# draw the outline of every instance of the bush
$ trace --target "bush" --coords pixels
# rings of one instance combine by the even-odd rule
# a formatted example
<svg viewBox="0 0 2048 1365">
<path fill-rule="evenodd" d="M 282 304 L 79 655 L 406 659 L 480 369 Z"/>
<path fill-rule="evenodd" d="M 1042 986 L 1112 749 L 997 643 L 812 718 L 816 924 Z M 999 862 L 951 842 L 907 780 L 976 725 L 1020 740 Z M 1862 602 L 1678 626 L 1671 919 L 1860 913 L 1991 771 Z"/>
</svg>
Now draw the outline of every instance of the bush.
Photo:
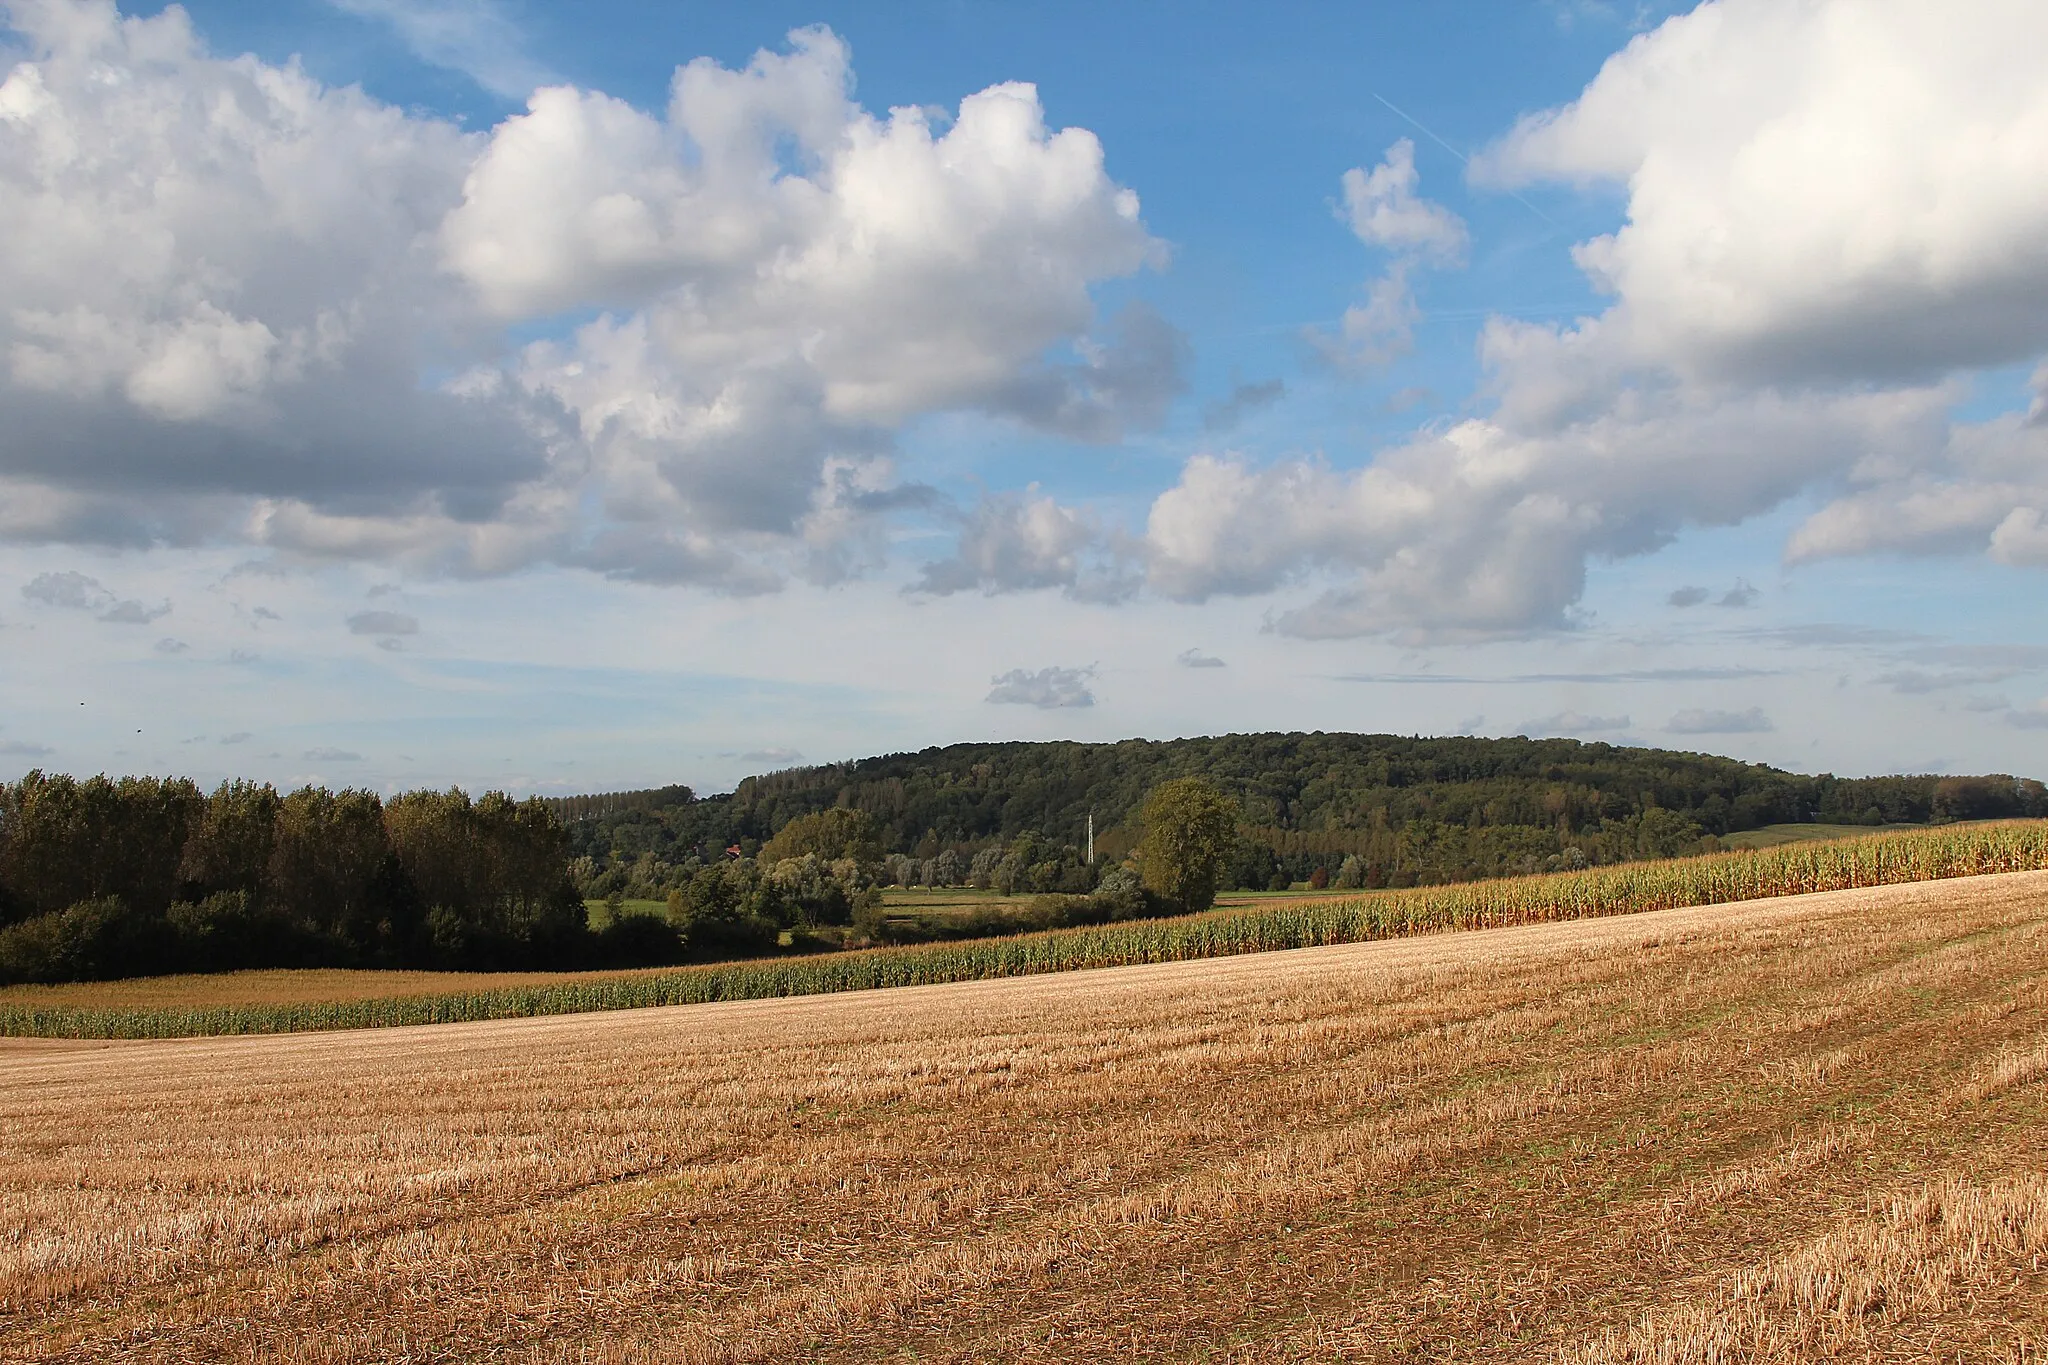
<svg viewBox="0 0 2048 1365">
<path fill-rule="evenodd" d="M 261 967 L 302 967 L 319 965 L 333 958 L 332 946 L 308 934 L 279 915 L 261 912 L 246 891 L 219 892 L 198 902 L 174 902 L 165 919 L 174 943 L 177 969 L 196 972 L 230 971 Z"/>
<path fill-rule="evenodd" d="M 8 981 L 47 982 L 100 979 L 162 973 L 175 967 L 175 937 L 165 917 L 136 912 L 117 895 L 78 902 L 58 914 L 44 915 L 0 931 L 0 972 Z"/>
<path fill-rule="evenodd" d="M 50 983 L 67 979 L 63 970 L 64 944 L 63 916 L 60 912 L 37 917 L 14 924 L 0 931 L 0 983 Z"/>
<path fill-rule="evenodd" d="M 687 948 L 683 934 L 665 919 L 649 915 L 624 915 L 614 919 L 602 930 L 593 935 L 593 952 L 599 966 L 630 967 L 672 965 L 686 960 Z"/>
<path fill-rule="evenodd" d="M 1145 917 L 1168 912 L 1166 908 L 1146 891 L 1137 873 L 1119 865 L 1104 871 L 1091 898 L 1104 910 L 1104 922 Z"/>
<path fill-rule="evenodd" d="M 768 952 L 778 945 L 781 926 L 753 910 L 741 870 L 733 865 L 701 868 L 685 887 L 669 894 L 666 922 L 676 931 L 685 949 L 694 957 Z"/>
</svg>

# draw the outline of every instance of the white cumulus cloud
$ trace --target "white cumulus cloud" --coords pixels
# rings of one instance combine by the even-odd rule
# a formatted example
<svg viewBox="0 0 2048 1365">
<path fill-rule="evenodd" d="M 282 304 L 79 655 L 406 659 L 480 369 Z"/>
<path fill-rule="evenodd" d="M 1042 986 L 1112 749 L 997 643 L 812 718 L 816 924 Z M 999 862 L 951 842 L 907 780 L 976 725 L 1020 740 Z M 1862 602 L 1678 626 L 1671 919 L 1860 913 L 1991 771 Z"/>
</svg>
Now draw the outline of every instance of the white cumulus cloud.
<svg viewBox="0 0 2048 1365">
<path fill-rule="evenodd" d="M 978 588 L 989 593 L 1059 587 L 1075 597 L 1090 600 L 1119 600 L 1139 586 L 1135 573 L 1121 552 L 1120 538 L 1104 530 L 1087 513 L 1064 506 L 1033 485 L 1022 494 L 988 494 L 966 518 L 952 558 L 928 564 L 916 589 L 942 595 Z"/>
<path fill-rule="evenodd" d="M 1550 179 L 1627 186 L 1627 224 L 1576 249 L 1580 264 L 1619 301 L 1608 321 L 1631 351 L 1700 373 L 1771 382 L 1782 378 L 1927 380 L 1957 368 L 2029 359 L 2048 345 L 2048 182 L 2037 172 L 2048 156 L 2048 86 L 2041 81 L 2039 55 L 2048 45 L 2048 10 L 2030 0 L 1963 0 L 1934 7 L 1915 0 L 1717 0 L 1637 38 L 1610 59 L 1573 104 L 1530 117 L 1477 161 L 1477 178 L 1510 185 Z"/>
<path fill-rule="evenodd" d="M 1182 600 L 1313 584 L 1321 595 L 1274 620 L 1296 634 L 1470 638 L 1567 627 L 1591 561 L 1649 553 L 1692 526 L 1732 525 L 1811 491 L 1827 500 L 1786 546 L 1789 560 L 1880 551 L 1985 552 L 2012 564 L 2048 564 L 2048 380 L 2039 380 L 2033 410 L 1962 425 L 1950 420 L 1974 367 L 2033 359 L 2048 343 L 2048 95 L 2034 55 L 2048 45 L 2048 8 L 1994 0 L 1931 8 L 1905 0 L 1718 0 L 1635 38 L 1569 105 L 1528 118 L 1474 163 L 1479 184 L 1613 183 L 1627 192 L 1625 225 L 1576 249 L 1578 264 L 1614 300 L 1603 312 L 1561 327 L 1493 318 L 1479 344 L 1490 409 L 1379 451 L 1360 469 L 1313 455 L 1260 464 L 1217 452 L 1197 455 L 1150 510 L 1146 538 L 1150 582 Z M 1359 337 L 1398 339 L 1414 311 L 1401 271 L 1430 257 L 1453 258 L 1463 235 L 1415 198 L 1412 159 L 1397 146 L 1379 169 L 1350 176 L 1349 215 L 1364 240 L 1406 251 L 1355 312 Z M 1718 598 L 1732 608 L 1754 600 L 1741 587 Z"/>
<path fill-rule="evenodd" d="M 1169 597 L 1198 601 L 1217 594 L 1257 594 L 1318 575 L 1336 579 L 1315 602 L 1279 616 L 1280 630 L 1313 637 L 1396 631 L 1417 636 L 1497 635 L 1562 626 L 1583 591 L 1588 556 L 1641 554 L 1667 543 L 1687 524 L 1734 524 L 1874 450 L 1907 451 L 1939 429 L 1942 403 L 1922 393 L 1845 393 L 1822 400 L 1769 393 L 1705 394 L 1669 384 L 1551 426 L 1475 417 L 1384 452 L 1362 469 L 1343 471 L 1312 457 L 1259 466 L 1228 456 L 1197 456 L 1151 508 L 1146 533 L 1150 583 Z"/>
<path fill-rule="evenodd" d="M 1384 272 L 1368 284 L 1364 300 L 1345 309 L 1336 338 L 1313 332 L 1311 337 L 1330 358 L 1351 365 L 1381 365 L 1407 351 L 1412 343 L 1412 327 L 1421 315 L 1410 288 L 1410 275 L 1423 265 L 1452 266 L 1462 263 L 1468 242 L 1467 226 L 1455 213 L 1416 194 L 1419 184 L 1412 141 L 1404 138 L 1391 145 L 1381 163 L 1369 170 L 1354 167 L 1343 174 L 1344 217 L 1359 241 L 1392 254 Z"/>
<path fill-rule="evenodd" d="M 1342 178 L 1347 223 L 1362 242 L 1396 252 L 1418 254 L 1449 264 L 1461 259 L 1469 242 L 1466 225 L 1455 213 L 1416 194 L 1419 183 L 1412 140 L 1404 138 L 1391 145 L 1381 163 L 1368 170 L 1352 167 Z"/>
<path fill-rule="evenodd" d="M 558 85 L 534 90 L 523 112 L 480 134 L 316 82 L 297 66 L 212 56 L 181 9 L 125 18 L 106 0 L 7 7 L 24 55 L 0 90 L 0 405 L 0 537 L 126 545 L 238 538 L 300 557 L 370 559 L 475 575 L 551 560 L 624 576 L 760 591 L 792 572 L 827 580 L 875 561 L 874 520 L 899 504 L 888 458 L 897 427 L 922 413 L 965 408 L 1090 441 L 1158 421 L 1180 388 L 1185 342 L 1142 305 L 1098 319 L 1092 286 L 1163 261 L 1131 191 L 1110 180 L 1093 133 L 1048 125 L 1033 86 L 1011 82 L 969 95 L 950 113 L 902 108 L 877 117 L 855 103 L 847 47 L 826 29 L 805 29 L 737 71 L 703 59 L 678 69 L 666 109 L 649 113 L 599 92 Z M 345 0 L 458 65 L 511 41 L 484 0 L 409 7 Z M 509 90 L 531 75 L 508 57 L 501 77 L 479 76 Z M 510 328 L 545 339 L 507 349 Z"/>
</svg>

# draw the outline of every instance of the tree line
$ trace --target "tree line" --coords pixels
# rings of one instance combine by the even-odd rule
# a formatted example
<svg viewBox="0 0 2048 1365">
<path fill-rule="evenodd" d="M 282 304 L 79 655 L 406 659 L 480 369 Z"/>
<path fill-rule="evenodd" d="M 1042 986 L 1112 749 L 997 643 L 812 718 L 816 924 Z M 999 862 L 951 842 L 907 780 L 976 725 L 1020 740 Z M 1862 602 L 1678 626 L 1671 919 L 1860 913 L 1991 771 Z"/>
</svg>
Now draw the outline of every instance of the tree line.
<svg viewBox="0 0 2048 1365">
<path fill-rule="evenodd" d="M 408 792 L 385 801 L 372 791 L 307 787 L 283 794 L 266 784 L 231 780 L 207 794 L 186 779 L 74 777 L 36 772 L 0 789 L 0 979 L 34 981 L 273 966 L 507 967 L 586 961 L 602 955 L 602 944 L 588 943 L 584 906 L 567 874 L 566 835 L 546 803 L 490 792 L 475 800 L 459 790 Z"/>
<path fill-rule="evenodd" d="M 1050 926 L 1204 908 L 1219 890 L 1310 886 L 1405 887 L 1711 851 L 1721 834 L 1790 819 L 1876 824 L 2048 815 L 2048 788 L 2016 777 L 1807 777 L 1711 756 L 1547 740 L 1421 739 L 1320 734 L 1231 736 L 1163 743 L 964 745 L 751 778 L 729 796 L 698 799 L 686 786 L 551 800 L 417 790 L 385 799 L 370 791 L 225 782 L 209 793 L 182 779 L 32 774 L 0 789 L 0 982 L 275 966 L 556 967 L 651 964 L 889 940 L 882 888 L 975 886 L 1034 901 L 987 922 L 962 917 L 959 932 Z M 661 900 L 665 915 L 612 915 L 593 933 L 585 900 Z M 1200 826 L 1200 855 L 1169 853 L 1169 828 Z M 1090 811 L 1099 827 L 1092 860 L 1082 833 Z"/>
<path fill-rule="evenodd" d="M 993 870 L 1019 842 L 1078 847 L 1091 811 L 1098 826 L 1097 849 L 1114 863 L 1133 851 L 1143 831 L 1138 812 L 1146 794 L 1176 777 L 1201 777 L 1235 802 L 1240 830 L 1222 874 L 1227 887 L 1260 888 L 1335 877 L 1352 857 L 1362 886 L 1413 886 L 1703 851 L 1719 836 L 1781 822 L 1806 821 L 1872 825 L 2048 814 L 2048 790 L 2036 781 L 2005 776 L 1809 776 L 1710 755 L 1555 740 L 1300 733 L 1235 735 L 1159 742 L 966 744 L 749 777 L 730 795 L 660 801 L 647 792 L 581 799 L 568 825 L 574 874 L 587 894 L 658 895 L 734 848 L 749 858 L 793 820 L 828 809 L 851 809 L 869 816 L 893 880 L 905 885 L 995 885 Z"/>
</svg>

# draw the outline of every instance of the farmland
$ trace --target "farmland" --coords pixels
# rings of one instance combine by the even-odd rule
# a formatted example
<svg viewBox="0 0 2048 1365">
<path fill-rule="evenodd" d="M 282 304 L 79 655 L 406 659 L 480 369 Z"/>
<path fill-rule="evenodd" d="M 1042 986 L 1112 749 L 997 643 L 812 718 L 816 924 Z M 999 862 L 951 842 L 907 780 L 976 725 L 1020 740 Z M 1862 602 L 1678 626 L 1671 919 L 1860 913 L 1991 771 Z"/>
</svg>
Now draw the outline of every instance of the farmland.
<svg viewBox="0 0 2048 1365">
<path fill-rule="evenodd" d="M 319 989 L 294 999 L 287 973 L 247 973 L 259 987 L 253 999 L 236 994 L 235 978 L 189 977 L 181 984 L 129 983 L 101 997 L 90 987 L 28 987 L 0 993 L 0 1034 L 86 1038 L 145 1037 L 400 1026 L 909 986 L 1135 964 L 1191 960 L 1456 930 L 1630 914 L 1680 907 L 1991 873 L 2048 869 L 2048 823 L 2021 820 L 1944 828 L 1550 875 L 1339 897 L 1276 896 L 1228 911 L 992 939 L 715 964 L 669 971 L 450 975 L 447 990 L 425 989 L 432 973 L 364 973 L 365 992 L 334 991 L 340 973 L 310 973 Z M 374 982 L 403 979 L 405 990 L 375 994 Z M 151 996 L 147 1004 L 122 999 L 130 991 Z"/>
<path fill-rule="evenodd" d="M 1082 1360 L 1398 1360 L 2022 1359 L 2048 1326 L 2048 1093 L 2048 873 L 2024 873 L 1303 951 L 872 993 L 390 1031 L 135 1043 L 0 1042 L 0 1358 L 12 1360 Z"/>
</svg>

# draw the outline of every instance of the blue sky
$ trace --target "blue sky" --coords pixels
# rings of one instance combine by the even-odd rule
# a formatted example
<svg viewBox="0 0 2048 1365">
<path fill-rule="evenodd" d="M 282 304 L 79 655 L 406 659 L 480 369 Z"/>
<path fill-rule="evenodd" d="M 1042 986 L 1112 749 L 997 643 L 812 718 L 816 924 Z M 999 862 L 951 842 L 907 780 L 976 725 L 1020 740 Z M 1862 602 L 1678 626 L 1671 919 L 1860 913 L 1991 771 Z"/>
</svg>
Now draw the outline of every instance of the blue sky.
<svg viewBox="0 0 2048 1365">
<path fill-rule="evenodd" d="M 1155 736 L 1278 728 L 1553 734 L 1722 752 L 1810 771 L 2048 771 L 2048 649 L 2038 584 L 2047 556 L 2048 100 L 2025 59 L 2048 33 L 2030 4 L 1724 0 L 1720 4 L 680 6 L 371 0 L 160 6 L 6 3 L 11 67 L 0 96 L 0 412 L 0 773 L 41 767 L 562 792 L 684 781 L 712 791 L 752 771 L 966 739 Z"/>
</svg>

